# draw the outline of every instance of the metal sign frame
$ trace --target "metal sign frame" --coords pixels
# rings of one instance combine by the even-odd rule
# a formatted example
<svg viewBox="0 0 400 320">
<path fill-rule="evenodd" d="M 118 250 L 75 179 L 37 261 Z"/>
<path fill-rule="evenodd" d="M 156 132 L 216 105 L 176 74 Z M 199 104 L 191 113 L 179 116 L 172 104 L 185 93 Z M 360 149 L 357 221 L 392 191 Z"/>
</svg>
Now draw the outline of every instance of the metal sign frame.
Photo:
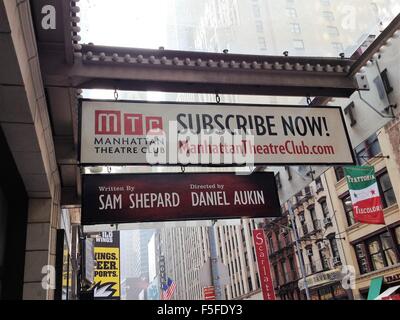
<svg viewBox="0 0 400 320">
<path fill-rule="evenodd" d="M 352 162 L 325 162 L 327 161 L 309 163 L 305 162 L 276 163 L 260 162 L 254 163 L 254 165 L 261 166 L 283 166 L 288 165 L 292 166 L 303 165 L 316 165 L 333 166 L 354 165 L 356 160 L 346 124 L 344 117 L 342 108 L 338 106 L 318 106 L 288 105 L 257 104 L 229 103 L 208 103 L 186 102 L 160 102 L 154 101 L 132 100 L 94 99 L 83 98 L 78 100 L 79 101 L 78 110 L 78 163 L 82 166 L 97 166 L 101 165 L 108 166 L 152 166 L 175 167 L 179 166 L 192 167 L 244 167 L 249 164 L 186 164 L 182 165 L 178 163 L 172 164 L 128 163 L 124 162 L 116 163 L 102 163 L 98 162 L 94 163 L 89 162 L 81 163 L 81 150 L 82 120 L 82 103 L 86 101 L 93 102 L 131 103 L 152 104 L 162 104 L 166 106 L 171 105 L 177 105 L 183 107 L 188 105 L 193 106 L 213 106 L 217 108 L 240 107 L 259 107 L 300 108 L 298 109 L 312 108 L 338 109 L 343 126 L 347 144 L 350 150 Z"/>
</svg>

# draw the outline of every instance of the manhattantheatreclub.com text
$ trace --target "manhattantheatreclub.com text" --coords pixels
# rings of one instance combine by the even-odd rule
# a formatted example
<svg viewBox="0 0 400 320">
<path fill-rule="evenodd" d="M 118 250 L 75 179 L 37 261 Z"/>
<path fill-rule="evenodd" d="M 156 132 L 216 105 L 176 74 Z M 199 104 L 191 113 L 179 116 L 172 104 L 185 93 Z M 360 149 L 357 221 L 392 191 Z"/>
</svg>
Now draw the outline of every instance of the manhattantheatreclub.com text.
<svg viewBox="0 0 400 320">
<path fill-rule="evenodd" d="M 147 163 L 169 163 L 173 162 L 182 163 L 254 163 L 254 156 L 305 155 L 309 156 L 328 155 L 335 155 L 335 149 L 333 145 L 327 144 L 310 144 L 303 140 L 296 141 L 288 139 L 279 144 L 271 143 L 262 144 L 256 143 L 253 135 L 225 135 L 205 133 L 200 135 L 196 134 L 183 134 L 171 136 L 167 139 L 166 134 L 149 135 L 144 138 L 108 137 L 107 138 L 99 137 L 94 138 L 94 149 L 96 154 L 145 154 Z"/>
</svg>

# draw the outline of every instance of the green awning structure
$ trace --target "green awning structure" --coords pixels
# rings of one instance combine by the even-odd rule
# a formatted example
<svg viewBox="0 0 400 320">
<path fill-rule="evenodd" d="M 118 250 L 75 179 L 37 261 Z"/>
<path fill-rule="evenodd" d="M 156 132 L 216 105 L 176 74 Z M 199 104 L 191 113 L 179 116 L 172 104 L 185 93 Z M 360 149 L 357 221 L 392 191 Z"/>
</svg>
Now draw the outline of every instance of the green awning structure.
<svg viewBox="0 0 400 320">
<path fill-rule="evenodd" d="M 381 289 L 383 281 L 383 276 L 379 277 L 378 277 L 371 279 L 370 286 L 368 294 L 367 300 L 373 300 L 379 296 Z"/>
</svg>

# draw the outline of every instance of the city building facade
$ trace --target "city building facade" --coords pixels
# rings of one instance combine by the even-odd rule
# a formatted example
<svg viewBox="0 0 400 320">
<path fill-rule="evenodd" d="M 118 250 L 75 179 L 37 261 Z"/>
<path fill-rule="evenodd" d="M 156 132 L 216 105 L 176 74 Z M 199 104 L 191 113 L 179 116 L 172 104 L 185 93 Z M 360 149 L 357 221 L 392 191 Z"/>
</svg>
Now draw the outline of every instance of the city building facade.
<svg viewBox="0 0 400 320">
<path fill-rule="evenodd" d="M 400 192 L 399 185 L 399 136 L 400 127 L 398 103 L 400 102 L 400 93 L 397 89 L 400 79 L 399 67 L 396 61 L 400 44 L 398 37 L 394 37 L 388 44 L 375 53 L 373 57 L 361 70 L 369 84 L 369 90 L 364 92 L 356 92 L 348 99 L 331 99 L 327 105 L 337 105 L 343 108 L 345 119 L 356 158 L 357 165 L 370 165 L 374 167 L 385 214 L 385 226 L 361 224 L 354 221 L 349 191 L 342 167 L 283 167 L 275 170 L 280 190 L 280 200 L 287 206 L 288 201 L 291 201 L 296 218 L 296 225 L 301 238 L 315 230 L 314 238 L 305 238 L 302 242 L 302 250 L 306 268 L 306 274 L 319 274 L 322 270 L 331 269 L 337 266 L 353 266 L 355 273 L 355 280 L 351 295 L 347 289 L 347 296 L 357 299 L 366 299 L 371 280 L 378 277 L 384 277 L 384 288 L 398 283 L 399 265 L 399 230 L 400 218 L 398 204 Z M 327 292 L 318 293 L 319 298 L 335 298 L 337 293 L 345 294 L 338 286 Z M 330 252 L 326 262 L 324 251 Z M 317 298 L 313 293 L 311 288 L 311 298 Z M 319 245 L 318 238 L 324 239 Z M 322 222 L 315 225 L 314 221 Z M 311 196 L 306 196 L 311 191 Z"/>
<path fill-rule="evenodd" d="M 287 210 L 285 211 L 283 206 L 282 211 L 282 217 L 267 221 L 262 224 L 266 234 L 266 238 L 268 245 L 268 253 L 276 296 L 281 300 L 299 300 L 304 298 L 301 293 L 298 287 L 298 282 L 300 278 L 299 269 L 295 255 L 297 254 L 296 244 L 291 231 L 291 225 Z"/>
<path fill-rule="evenodd" d="M 176 0 L 170 11 L 184 5 L 196 9 L 197 15 L 185 15 L 185 9 L 168 17 L 187 27 L 170 36 L 179 49 L 204 50 L 214 52 L 268 54 L 278 55 L 291 68 L 297 64 L 285 58 L 308 55 L 337 57 L 342 52 L 346 57 L 360 46 L 369 53 L 364 41 L 381 37 L 382 44 L 372 45 L 375 54 L 364 61 L 352 60 L 347 80 L 358 73 L 361 87 L 348 98 L 329 99 L 328 106 L 341 106 L 358 165 L 370 164 L 374 166 L 385 211 L 385 226 L 363 225 L 354 222 L 350 208 L 347 185 L 340 168 L 325 166 L 299 166 L 275 168 L 284 217 L 276 222 L 289 228 L 289 236 L 265 225 L 267 236 L 271 236 L 270 255 L 278 295 L 281 299 L 304 298 L 306 287 L 313 299 L 366 298 L 370 281 L 383 276 L 385 286 L 397 284 L 399 277 L 400 215 L 398 205 L 400 190 L 400 132 L 400 96 L 399 31 L 395 32 L 396 21 L 389 31 L 384 29 L 392 16 L 385 20 L 383 12 L 397 3 L 393 0 L 353 1 L 349 7 L 346 1 L 321 0 L 309 6 L 309 0 L 199 1 L 184 2 Z M 83 238 L 76 214 L 62 208 L 80 207 L 82 193 L 81 180 L 83 171 L 78 160 L 79 123 L 78 102 L 82 88 L 89 84 L 91 88 L 119 84 L 126 78 L 125 89 L 136 83 L 138 90 L 158 89 L 159 78 L 150 86 L 142 86 L 142 79 L 130 79 L 136 70 L 127 51 L 111 47 L 112 57 L 108 62 L 89 63 L 91 51 L 81 51 L 76 1 L 72 1 L 58 11 L 57 21 L 69 22 L 58 28 L 43 28 L 42 1 L 0 1 L 0 143 L 3 167 L 0 176 L 0 297 L 6 299 L 55 299 L 53 271 L 63 253 L 56 250 L 58 229 L 65 230 L 66 250 L 72 259 L 71 264 L 76 275 L 79 264 L 78 242 Z M 167 275 L 177 282 L 176 299 L 202 299 L 199 270 L 209 257 L 209 242 L 206 227 L 194 229 L 163 229 L 158 236 L 159 253 L 166 256 Z M 240 224 L 216 226 L 217 253 L 227 267 L 231 280 L 223 291 L 227 299 L 244 299 L 258 295 L 260 286 L 251 232 L 256 228 L 254 220 L 242 219 Z M 306 91 L 301 98 L 225 96 L 223 102 L 300 103 L 309 99 Z M 355 286 L 344 294 L 339 275 L 345 266 L 353 266 L 355 270 Z M 210 96 L 191 94 L 173 94 L 174 99 L 189 101 L 210 101 Z M 250 67 L 251 62 L 245 62 L 238 73 L 254 76 L 268 71 Z M 138 259 L 135 273 L 146 276 L 146 257 Z M 184 61 L 172 57 L 168 66 L 168 73 L 187 67 L 176 64 Z M 200 69 L 193 65 L 186 84 L 195 84 L 201 77 L 192 77 Z M 204 75 L 217 66 L 217 61 L 208 61 L 212 67 L 203 66 L 199 74 Z M 137 239 L 138 253 L 146 250 L 147 239 Z M 152 59 L 138 55 L 139 68 Z M 297 233 L 300 237 L 298 249 L 291 246 Z M 204 83 L 197 91 L 215 92 Z M 102 68 L 114 68 L 109 74 L 97 73 Z M 295 69 L 282 70 L 283 74 L 299 74 Z M 161 63 L 150 68 L 165 70 Z M 75 288 L 79 290 L 79 279 L 75 279 Z M 250 87 L 255 91 L 259 85 L 253 83 Z M 86 78 L 92 71 L 95 76 L 91 79 Z M 305 272 L 300 269 L 305 260 Z M 344 12 L 339 19 L 336 12 Z M 221 67 L 223 78 L 228 78 Z"/>
</svg>

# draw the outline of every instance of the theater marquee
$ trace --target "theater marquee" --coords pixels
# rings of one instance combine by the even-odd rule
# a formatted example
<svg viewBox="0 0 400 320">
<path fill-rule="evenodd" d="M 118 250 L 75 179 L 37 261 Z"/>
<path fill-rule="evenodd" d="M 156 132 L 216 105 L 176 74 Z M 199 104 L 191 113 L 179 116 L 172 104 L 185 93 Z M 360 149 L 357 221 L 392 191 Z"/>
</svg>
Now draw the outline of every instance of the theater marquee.
<svg viewBox="0 0 400 320">
<path fill-rule="evenodd" d="M 260 218 L 280 216 L 280 208 L 274 175 L 270 172 L 261 172 L 248 175 L 235 175 L 231 173 L 203 173 L 191 174 L 187 173 L 137 174 L 91 174 L 83 176 L 82 213 L 81 221 L 83 225 L 98 224 L 130 223 L 152 221 L 185 220 L 216 219 L 227 219 L 245 217 Z"/>
<path fill-rule="evenodd" d="M 169 165 L 203 165 L 300 164 L 354 164 L 354 158 L 340 107 L 324 107 L 245 105 L 169 103 L 131 102 L 124 101 L 82 100 L 80 111 L 80 160 L 82 164 L 134 164 Z"/>
</svg>

